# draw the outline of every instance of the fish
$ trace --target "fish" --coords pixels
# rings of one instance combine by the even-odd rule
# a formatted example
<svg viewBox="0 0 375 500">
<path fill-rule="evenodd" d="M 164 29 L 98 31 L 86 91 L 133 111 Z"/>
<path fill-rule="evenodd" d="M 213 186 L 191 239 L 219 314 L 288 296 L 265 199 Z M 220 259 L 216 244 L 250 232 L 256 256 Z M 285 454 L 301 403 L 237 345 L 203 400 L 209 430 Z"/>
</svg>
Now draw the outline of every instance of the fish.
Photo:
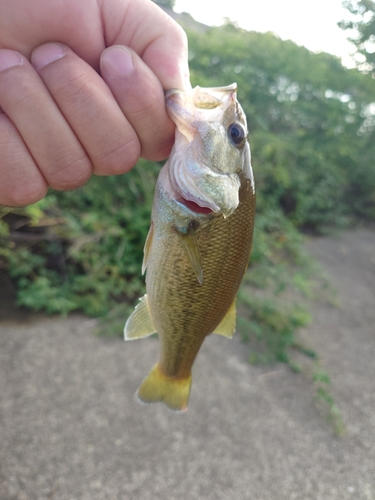
<svg viewBox="0 0 375 500">
<path fill-rule="evenodd" d="M 255 212 L 255 187 L 252 169 L 246 117 L 237 99 L 237 84 L 227 86 L 208 88 L 199 87 L 186 91 L 175 89 L 166 91 L 166 106 L 169 115 L 176 125 L 175 142 L 168 160 L 159 173 L 155 189 L 149 232 L 145 243 L 142 273 L 146 272 L 146 293 L 139 301 L 124 327 L 124 340 L 132 340 L 158 333 L 160 349 L 159 360 L 141 384 L 136 395 L 142 403 L 163 402 L 170 410 L 183 411 L 187 409 L 192 379 L 192 366 L 205 337 L 213 333 L 231 338 L 235 332 L 236 314 L 236 296 L 249 262 L 253 236 Z"/>
</svg>

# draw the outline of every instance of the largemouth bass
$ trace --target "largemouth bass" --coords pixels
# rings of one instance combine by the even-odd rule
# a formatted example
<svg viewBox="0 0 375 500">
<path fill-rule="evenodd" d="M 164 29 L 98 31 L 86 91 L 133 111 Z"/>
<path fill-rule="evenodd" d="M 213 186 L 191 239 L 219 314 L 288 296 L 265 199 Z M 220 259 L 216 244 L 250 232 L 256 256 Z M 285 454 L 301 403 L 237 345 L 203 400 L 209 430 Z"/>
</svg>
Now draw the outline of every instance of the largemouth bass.
<svg viewBox="0 0 375 500">
<path fill-rule="evenodd" d="M 125 324 L 125 340 L 139 339 L 158 331 L 160 343 L 160 359 L 141 385 L 137 393 L 140 401 L 148 403 L 161 401 L 172 410 L 182 411 L 187 409 L 192 377 L 191 370 L 197 354 L 206 336 L 214 332 L 229 337 L 233 336 L 236 321 L 235 298 L 248 263 L 251 249 L 255 214 L 255 190 L 252 172 L 245 115 L 236 98 L 236 83 L 226 87 L 214 88 L 196 88 L 188 92 L 173 90 L 166 92 L 167 111 L 176 125 L 175 143 L 169 159 L 160 172 L 156 187 L 149 233 L 145 244 L 143 269 L 146 273 L 146 292 Z"/>
</svg>

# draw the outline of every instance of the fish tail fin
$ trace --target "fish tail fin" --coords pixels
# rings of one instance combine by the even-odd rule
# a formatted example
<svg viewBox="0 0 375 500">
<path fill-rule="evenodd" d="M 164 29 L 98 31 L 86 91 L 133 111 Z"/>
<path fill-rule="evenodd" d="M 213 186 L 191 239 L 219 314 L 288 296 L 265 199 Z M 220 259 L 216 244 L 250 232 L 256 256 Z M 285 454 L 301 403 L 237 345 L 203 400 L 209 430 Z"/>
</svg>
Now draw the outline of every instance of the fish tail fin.
<svg viewBox="0 0 375 500">
<path fill-rule="evenodd" d="M 190 392 L 192 378 L 191 374 L 185 378 L 173 378 L 163 373 L 162 369 L 160 367 L 157 363 L 142 383 L 137 393 L 138 398 L 141 402 L 146 403 L 162 402 L 170 409 L 174 411 L 186 411 Z"/>
</svg>

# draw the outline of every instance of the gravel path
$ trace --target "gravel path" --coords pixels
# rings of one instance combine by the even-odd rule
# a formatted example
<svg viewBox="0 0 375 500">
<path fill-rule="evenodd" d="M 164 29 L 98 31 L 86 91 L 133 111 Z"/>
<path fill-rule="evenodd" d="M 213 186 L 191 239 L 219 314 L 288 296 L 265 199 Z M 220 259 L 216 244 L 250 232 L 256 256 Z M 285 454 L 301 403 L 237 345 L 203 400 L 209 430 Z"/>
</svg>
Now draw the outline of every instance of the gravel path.
<svg viewBox="0 0 375 500">
<path fill-rule="evenodd" d="M 331 390 L 347 428 L 346 436 L 338 438 L 324 420 L 314 401 L 314 388 L 308 377 L 292 373 L 286 366 L 258 367 L 247 364 L 248 348 L 237 336 L 232 342 L 215 335 L 206 341 L 195 364 L 193 388 L 188 412 L 179 416 L 158 405 L 143 406 L 134 401 L 133 394 L 157 357 L 158 342 L 153 338 L 127 343 L 95 337 L 92 333 L 92 322 L 76 314 L 66 319 L 29 316 L 13 319 L 3 293 L 3 317 L 0 324 L 0 500 L 156 500 L 310 500 L 374 500 L 375 493 L 375 230 L 359 230 L 344 233 L 336 238 L 316 238 L 308 244 L 309 251 L 320 263 L 338 292 L 338 308 L 322 302 L 313 304 L 314 323 L 300 333 L 305 342 L 320 353 L 322 367 L 331 377 Z"/>
</svg>

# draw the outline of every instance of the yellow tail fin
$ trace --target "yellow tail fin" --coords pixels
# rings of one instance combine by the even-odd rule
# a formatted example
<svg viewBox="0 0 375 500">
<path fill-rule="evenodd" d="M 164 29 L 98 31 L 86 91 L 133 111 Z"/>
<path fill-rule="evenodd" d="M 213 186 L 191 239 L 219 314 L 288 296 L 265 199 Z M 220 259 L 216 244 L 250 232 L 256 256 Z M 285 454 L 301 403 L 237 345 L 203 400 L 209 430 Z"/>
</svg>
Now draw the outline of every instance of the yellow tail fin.
<svg viewBox="0 0 375 500">
<path fill-rule="evenodd" d="M 191 375 L 189 377 L 182 379 L 171 378 L 163 373 L 158 364 L 156 364 L 142 383 L 137 393 L 138 398 L 141 402 L 146 403 L 162 402 L 170 409 L 176 411 L 186 411 L 189 397 L 192 378 Z"/>
</svg>

